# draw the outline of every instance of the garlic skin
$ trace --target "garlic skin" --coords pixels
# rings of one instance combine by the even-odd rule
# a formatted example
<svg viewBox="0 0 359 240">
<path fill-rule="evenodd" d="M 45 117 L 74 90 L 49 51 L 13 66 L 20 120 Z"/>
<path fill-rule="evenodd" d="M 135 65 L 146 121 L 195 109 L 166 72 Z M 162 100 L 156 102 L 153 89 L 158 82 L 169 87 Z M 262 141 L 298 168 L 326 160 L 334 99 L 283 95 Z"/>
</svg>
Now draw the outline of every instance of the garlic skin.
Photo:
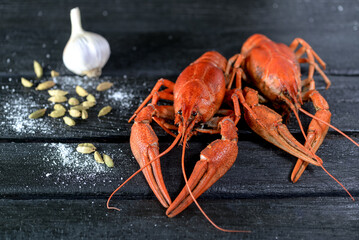
<svg viewBox="0 0 359 240">
<path fill-rule="evenodd" d="M 63 52 L 63 61 L 66 67 L 72 72 L 78 75 L 86 75 L 89 77 L 98 77 L 101 75 L 102 69 L 107 62 L 109 58 L 110 54 L 110 48 L 109 44 L 106 39 L 98 34 L 90 32 L 85 31 L 82 29 L 80 12 L 79 7 L 72 9 L 70 13 L 72 29 L 71 35 L 69 40 L 67 43 Z"/>
</svg>

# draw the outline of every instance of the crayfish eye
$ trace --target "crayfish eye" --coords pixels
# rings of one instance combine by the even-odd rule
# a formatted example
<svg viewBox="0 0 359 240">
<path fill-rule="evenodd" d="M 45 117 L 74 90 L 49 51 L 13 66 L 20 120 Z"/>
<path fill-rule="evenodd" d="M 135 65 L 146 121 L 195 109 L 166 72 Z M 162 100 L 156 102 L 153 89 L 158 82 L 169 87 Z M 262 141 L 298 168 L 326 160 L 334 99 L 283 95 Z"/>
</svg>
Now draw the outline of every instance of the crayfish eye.
<svg viewBox="0 0 359 240">
<path fill-rule="evenodd" d="M 182 115 L 182 110 L 179 110 L 177 113 L 180 115 Z"/>
<path fill-rule="evenodd" d="M 192 112 L 192 116 L 196 116 L 197 114 L 197 112 Z"/>
</svg>

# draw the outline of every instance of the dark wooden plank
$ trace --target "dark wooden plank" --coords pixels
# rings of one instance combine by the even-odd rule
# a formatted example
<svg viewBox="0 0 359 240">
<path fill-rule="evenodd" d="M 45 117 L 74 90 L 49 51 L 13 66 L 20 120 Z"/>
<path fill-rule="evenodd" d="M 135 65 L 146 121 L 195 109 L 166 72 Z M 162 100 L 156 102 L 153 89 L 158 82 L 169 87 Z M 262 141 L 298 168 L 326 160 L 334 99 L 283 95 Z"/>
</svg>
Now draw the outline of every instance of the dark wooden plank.
<svg viewBox="0 0 359 240">
<path fill-rule="evenodd" d="M 47 116 L 53 109 L 53 104 L 48 101 L 49 96 L 47 91 L 36 91 L 34 88 L 28 89 L 22 86 L 19 78 L 3 78 L 0 87 L 0 98 L 4 104 L 0 107 L 1 115 L 0 125 L 4 130 L 1 135 L 2 138 L 26 138 L 30 137 L 51 138 L 72 138 L 95 137 L 129 136 L 129 128 L 130 124 L 127 123 L 130 113 L 134 111 L 147 93 L 146 83 L 138 80 L 119 77 L 113 78 L 106 77 L 99 80 L 94 80 L 78 77 L 59 77 L 55 80 L 58 88 L 70 92 L 68 97 L 75 97 L 82 102 L 87 99 L 78 96 L 75 91 L 75 86 L 80 85 L 87 89 L 90 93 L 94 94 L 97 100 L 97 105 L 89 110 L 89 119 L 85 120 L 78 119 L 76 127 L 70 127 L 63 123 L 62 118 L 54 119 Z M 35 120 L 28 119 L 28 115 L 35 110 L 41 108 L 48 108 L 46 116 L 43 118 Z M 103 92 L 96 92 L 96 87 L 100 82 L 109 80 L 116 85 L 109 91 Z M 110 104 L 114 109 L 109 115 L 100 118 L 96 117 L 100 109 Z M 69 105 L 65 103 L 68 109 Z"/>
<path fill-rule="evenodd" d="M 110 211 L 105 209 L 105 199 L 73 200 L 54 199 L 48 200 L 0 200 L 1 211 L 0 216 L 0 238 L 5 239 L 61 239 L 184 239 L 300 239 L 355 239 L 359 237 L 359 207 L 357 202 L 351 203 L 345 198 L 320 197 L 322 198 L 253 199 L 249 200 L 242 199 L 232 200 L 206 200 L 201 202 L 208 215 L 219 225 L 226 228 L 246 230 L 252 230 L 251 234 L 237 233 L 222 233 L 215 229 L 208 223 L 197 209 L 193 206 L 179 216 L 172 219 L 166 217 L 164 209 L 153 200 L 123 200 L 118 202 L 121 207 L 121 212 Z"/>
<path fill-rule="evenodd" d="M 34 120 L 28 119 L 28 115 L 35 110 L 46 107 L 49 114 L 52 109 L 52 105 L 47 100 L 49 96 L 47 91 L 38 91 L 24 88 L 20 83 L 20 78 L 8 78 L 2 77 L 0 84 L 0 113 L 0 126 L 2 130 L 0 138 L 5 139 L 21 139 L 26 138 L 49 139 L 84 138 L 111 139 L 115 140 L 123 137 L 128 138 L 131 125 L 127 121 L 142 101 L 149 93 L 158 79 L 111 77 L 104 77 L 98 80 L 94 80 L 78 77 L 58 77 L 56 88 L 62 89 L 70 92 L 68 96 L 86 100 L 78 96 L 75 92 L 76 85 L 80 85 L 84 87 L 91 93 L 95 94 L 98 100 L 98 104 L 93 108 L 89 110 L 89 120 L 77 120 L 77 125 L 73 127 L 69 127 L 65 125 L 62 119 L 53 119 L 47 116 L 41 119 Z M 359 113 L 358 109 L 359 89 L 359 82 L 356 77 L 340 77 L 332 76 L 333 85 L 329 90 L 324 90 L 324 85 L 323 81 L 318 80 L 317 87 L 329 103 L 332 114 L 332 124 L 344 131 L 348 133 L 357 133 L 359 130 Z M 103 81 L 110 81 L 114 83 L 114 87 L 108 91 L 100 93 L 95 91 L 97 84 Z M 111 105 L 114 109 L 109 115 L 101 118 L 97 117 L 98 110 L 107 105 Z M 299 128 L 296 121 L 293 116 L 288 127 L 295 133 L 299 133 Z M 166 136 L 165 132 L 155 127 L 159 136 Z M 302 117 L 305 127 L 310 119 L 306 117 Z M 238 129 L 248 131 L 243 122 Z M 315 112 L 310 103 L 304 105 L 313 112 Z M 171 80 L 175 81 L 176 77 L 170 77 Z"/>
<path fill-rule="evenodd" d="M 68 1 L 52 2 L 40 0 L 33 1 L 7 0 L 1 2 L 0 31 L 1 37 L 0 41 L 1 49 L 0 74 L 7 75 L 32 74 L 32 60 L 37 59 L 48 69 L 58 69 L 62 74 L 69 73 L 62 63 L 62 52 L 70 34 L 69 10 L 78 5 L 82 10 L 84 28 L 104 35 L 109 41 L 112 48 L 112 56 L 103 73 L 136 76 L 144 74 L 148 76 L 176 74 L 194 58 L 210 49 L 216 49 L 228 57 L 239 51 L 242 44 L 251 34 L 258 32 L 266 34 L 274 40 L 288 44 L 296 37 L 301 37 L 308 41 L 317 52 L 328 64 L 330 74 L 359 74 L 359 52 L 353 50 L 359 48 L 359 44 L 357 40 L 359 21 L 357 16 L 359 5 L 357 1 L 284 1 L 219 1 L 209 2 L 204 0 L 193 2 L 189 0 L 171 2 L 160 0 L 144 3 L 140 0 L 112 2 L 80 1 Z"/>
<path fill-rule="evenodd" d="M 26 199 L 33 198 L 89 196 L 106 197 L 127 178 L 139 168 L 133 157 L 128 143 L 95 143 L 101 153 L 105 153 L 113 157 L 116 168 L 110 169 L 95 162 L 92 155 L 83 155 L 75 151 L 77 143 L 0 143 L 0 195 L 4 198 Z M 290 173 L 297 159 L 258 138 L 252 138 L 252 140 L 242 139 L 238 142 L 239 152 L 237 160 L 228 173 L 203 195 L 204 198 L 239 198 L 314 196 L 346 196 L 345 191 L 318 167 L 310 166 L 298 183 L 292 184 L 289 179 Z M 359 173 L 357 160 L 359 156 L 359 150 L 340 136 L 329 136 L 317 153 L 324 160 L 326 168 L 336 177 L 355 195 L 359 196 L 358 181 Z M 166 156 L 161 159 L 162 170 L 167 187 L 171 196 L 176 196 L 184 185 L 180 164 L 181 147 L 177 147 Z M 120 191 L 119 195 L 125 198 L 134 199 L 153 198 L 153 194 L 149 188 L 142 174 L 133 179 L 129 184 Z M 199 153 L 209 142 L 200 142 L 191 141 L 186 156 L 186 164 L 189 175 L 195 163 L 199 158 Z M 170 143 L 161 142 L 160 146 L 163 151 Z"/>
</svg>

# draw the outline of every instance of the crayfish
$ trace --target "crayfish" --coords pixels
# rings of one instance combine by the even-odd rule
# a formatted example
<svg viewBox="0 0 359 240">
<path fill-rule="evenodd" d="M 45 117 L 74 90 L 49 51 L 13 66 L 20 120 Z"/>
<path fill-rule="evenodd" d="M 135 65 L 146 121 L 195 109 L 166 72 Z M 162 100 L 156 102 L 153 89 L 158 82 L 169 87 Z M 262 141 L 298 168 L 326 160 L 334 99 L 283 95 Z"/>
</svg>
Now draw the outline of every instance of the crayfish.
<svg viewBox="0 0 359 240">
<path fill-rule="evenodd" d="M 168 217 L 174 217 L 189 206 L 194 201 L 202 212 L 213 225 L 217 226 L 207 217 L 198 204 L 196 199 L 228 171 L 236 160 L 238 152 L 238 138 L 236 126 L 243 112 L 244 118 L 251 129 L 266 140 L 298 158 L 297 163 L 291 176 L 292 181 L 296 182 L 300 177 L 309 163 L 323 168 L 323 162 L 315 153 L 323 141 L 330 125 L 331 114 L 327 102 L 315 88 L 313 76 L 315 70 L 319 72 L 329 88 L 330 82 L 320 66 L 325 70 L 325 63 L 304 40 L 297 37 L 289 47 L 283 44 L 276 43 L 261 34 L 255 34 L 244 43 L 240 54 L 235 55 L 227 61 L 220 53 L 213 51 L 207 52 L 183 70 L 175 83 L 165 79 L 159 79 L 151 92 L 135 112 L 128 122 L 135 120 L 131 130 L 130 143 L 132 152 L 141 168 L 119 187 L 113 194 L 138 172 L 142 171 L 153 192 L 162 205 L 167 209 L 166 213 Z M 183 144 L 182 157 L 182 170 L 186 185 L 174 201 L 172 202 L 164 183 L 159 159 L 174 147 L 178 143 Z M 212 142 L 202 151 L 189 179 L 185 175 L 184 164 L 185 148 L 189 139 L 198 133 L 213 134 L 221 134 L 221 138 Z M 275 107 L 287 115 L 293 112 L 298 120 L 302 132 L 306 140 L 305 146 L 298 142 L 292 135 L 284 123 L 282 116 L 275 111 L 263 104 L 268 101 Z M 169 134 L 176 138 L 169 148 L 160 154 L 157 136 L 150 125 L 153 120 Z M 307 134 L 303 131 L 298 115 L 299 110 L 313 118 L 309 126 Z M 304 101 L 312 101 L 317 112 L 313 116 L 301 108 Z M 301 80 L 300 63 L 309 63 L 308 78 Z M 173 105 L 157 105 L 160 100 L 173 101 Z M 177 130 L 177 135 L 172 132 Z M 247 87 L 241 87 L 245 83 Z"/>
</svg>

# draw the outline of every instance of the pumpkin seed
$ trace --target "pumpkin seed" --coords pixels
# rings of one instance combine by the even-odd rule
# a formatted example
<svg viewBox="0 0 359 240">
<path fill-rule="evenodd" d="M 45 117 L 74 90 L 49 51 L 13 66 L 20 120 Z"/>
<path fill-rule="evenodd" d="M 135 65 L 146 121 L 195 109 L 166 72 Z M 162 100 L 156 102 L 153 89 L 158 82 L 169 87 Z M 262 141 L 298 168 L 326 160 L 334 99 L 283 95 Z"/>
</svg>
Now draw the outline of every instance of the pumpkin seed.
<svg viewBox="0 0 359 240">
<path fill-rule="evenodd" d="M 89 94 L 86 98 L 87 101 L 92 102 L 96 102 L 96 101 L 95 97 L 91 94 Z"/>
<path fill-rule="evenodd" d="M 106 81 L 108 82 L 103 82 L 98 85 L 96 89 L 98 91 L 103 91 L 107 90 L 113 86 L 113 83 Z"/>
<path fill-rule="evenodd" d="M 71 97 L 68 101 L 69 105 L 78 105 L 79 104 L 79 100 L 73 97 Z"/>
<path fill-rule="evenodd" d="M 95 151 L 96 149 L 96 148 L 93 144 L 89 143 L 82 143 L 78 145 L 76 149 L 79 152 L 85 154 L 91 153 Z"/>
<path fill-rule="evenodd" d="M 42 109 L 41 109 L 34 112 L 29 115 L 29 118 L 32 119 L 36 119 L 41 117 L 44 116 L 45 112 L 46 112 L 46 108 Z"/>
<path fill-rule="evenodd" d="M 88 101 L 84 101 L 82 104 L 82 106 L 86 109 L 93 107 L 95 104 L 96 106 L 96 102 Z"/>
<path fill-rule="evenodd" d="M 57 89 L 53 90 L 48 90 L 49 95 L 52 96 L 64 96 L 68 94 L 68 92 L 66 91 L 61 90 Z"/>
<path fill-rule="evenodd" d="M 84 110 L 86 109 L 82 110 L 81 117 L 83 119 L 87 119 L 88 118 L 88 114 L 86 110 Z"/>
<path fill-rule="evenodd" d="M 58 77 L 59 76 L 59 72 L 52 70 L 51 73 L 51 77 Z"/>
<path fill-rule="evenodd" d="M 74 120 L 71 118 L 67 116 L 66 116 L 64 117 L 63 118 L 63 119 L 66 125 L 67 124 L 69 126 L 74 126 L 76 124 Z"/>
<path fill-rule="evenodd" d="M 53 111 L 49 114 L 47 115 L 53 118 L 57 118 L 62 117 L 65 115 L 66 110 L 55 110 Z"/>
<path fill-rule="evenodd" d="M 69 109 L 71 110 L 68 110 L 70 116 L 75 117 L 76 118 L 81 117 L 81 112 L 79 110 L 73 109 Z"/>
<path fill-rule="evenodd" d="M 65 107 L 63 105 L 59 104 L 56 104 L 53 106 L 54 110 L 62 111 L 66 111 Z"/>
<path fill-rule="evenodd" d="M 104 161 L 101 156 L 99 152 L 97 151 L 95 151 L 94 154 L 94 158 L 96 161 L 97 162 L 103 164 L 104 162 Z"/>
<path fill-rule="evenodd" d="M 103 116 L 109 113 L 112 109 L 112 107 L 111 106 L 107 106 L 103 108 L 99 111 L 98 116 L 99 117 Z"/>
<path fill-rule="evenodd" d="M 39 84 L 36 88 L 36 90 L 46 90 L 54 86 L 55 84 L 54 82 L 50 80 L 51 81 L 46 81 Z"/>
<path fill-rule="evenodd" d="M 68 101 L 66 100 L 68 99 L 64 96 L 62 96 L 56 95 L 51 97 L 47 100 L 54 103 L 60 103 Z"/>
<path fill-rule="evenodd" d="M 106 165 L 111 168 L 114 167 L 114 163 L 112 159 L 112 158 L 105 154 L 103 154 L 103 160 Z"/>
<path fill-rule="evenodd" d="M 21 80 L 21 82 L 24 87 L 28 87 L 28 88 L 33 86 L 33 83 L 26 79 L 22 77 Z"/>
<path fill-rule="evenodd" d="M 85 89 L 80 86 L 76 86 L 76 92 L 79 96 L 84 97 L 88 95 L 88 93 Z"/>
<path fill-rule="evenodd" d="M 41 65 L 36 60 L 35 59 L 33 63 L 34 69 L 34 73 L 35 71 L 36 76 L 38 79 L 42 77 L 43 75 L 43 69 Z"/>
</svg>

